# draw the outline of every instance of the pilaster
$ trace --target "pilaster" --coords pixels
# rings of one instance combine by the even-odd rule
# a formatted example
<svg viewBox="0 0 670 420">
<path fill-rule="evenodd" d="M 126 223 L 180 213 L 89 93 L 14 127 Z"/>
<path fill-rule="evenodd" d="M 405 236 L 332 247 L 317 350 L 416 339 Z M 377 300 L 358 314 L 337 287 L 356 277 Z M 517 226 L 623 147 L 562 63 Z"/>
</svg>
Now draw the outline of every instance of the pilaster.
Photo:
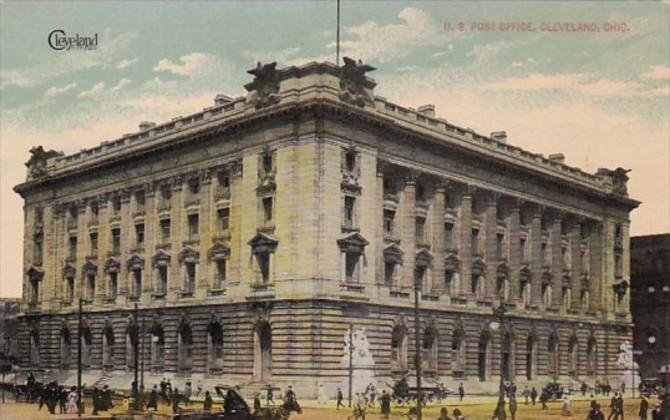
<svg viewBox="0 0 670 420">
<path fill-rule="evenodd" d="M 461 295 L 466 297 L 471 295 L 472 273 L 472 195 L 473 189 L 467 186 L 464 190 L 461 196 L 460 209 L 460 245 L 459 254 L 461 257 Z"/>
<path fill-rule="evenodd" d="M 402 235 L 401 242 L 405 253 L 403 259 L 403 281 L 402 286 L 409 287 L 414 287 L 414 281 L 415 258 L 416 248 L 416 182 L 418 173 L 409 170 L 404 177 L 404 186 L 401 203 L 402 209 Z"/>
<path fill-rule="evenodd" d="M 552 223 L 550 227 L 551 264 L 552 282 L 552 307 L 556 309 L 560 308 L 562 304 L 562 289 L 563 275 L 562 252 L 562 242 L 561 227 L 563 214 L 558 211 L 551 211 Z"/>
<path fill-rule="evenodd" d="M 431 275 L 432 273 L 432 283 L 431 290 L 435 292 L 444 290 L 445 270 L 444 264 L 445 252 L 445 193 L 448 181 L 442 180 L 437 183 L 435 190 L 433 199 L 431 219 L 432 223 L 432 249 L 433 257 Z"/>
<path fill-rule="evenodd" d="M 492 192 L 487 192 L 485 198 L 485 202 L 486 206 L 485 210 L 484 231 L 484 255 L 487 266 L 487 272 L 484 295 L 487 299 L 491 299 L 495 296 L 497 279 L 496 276 L 496 270 L 499 262 L 497 254 L 497 202 L 499 194 Z"/>
<path fill-rule="evenodd" d="M 520 245 L 520 208 L 521 202 L 516 199 L 512 199 L 510 209 L 507 227 L 508 253 L 508 261 L 510 281 L 510 303 L 517 303 L 519 299 L 520 287 L 521 250 Z"/>
<path fill-rule="evenodd" d="M 531 305 L 539 305 L 542 300 L 542 284 L 543 268 L 544 262 L 541 248 L 542 234 L 542 209 L 538 206 L 533 205 L 530 209 L 531 213 L 530 216 L 529 241 L 529 250 L 531 269 Z"/>
</svg>

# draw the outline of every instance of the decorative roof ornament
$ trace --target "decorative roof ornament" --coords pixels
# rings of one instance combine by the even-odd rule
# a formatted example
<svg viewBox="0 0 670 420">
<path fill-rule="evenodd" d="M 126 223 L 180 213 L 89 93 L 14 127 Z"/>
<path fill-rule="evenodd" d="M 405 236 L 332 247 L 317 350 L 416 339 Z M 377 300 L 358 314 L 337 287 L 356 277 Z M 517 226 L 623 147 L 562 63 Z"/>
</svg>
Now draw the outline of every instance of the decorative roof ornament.
<svg viewBox="0 0 670 420">
<path fill-rule="evenodd" d="M 612 192 L 617 195 L 628 196 L 627 187 L 627 183 L 629 179 L 627 174 L 632 170 L 619 167 L 614 170 L 612 170 L 605 168 L 599 168 L 596 175 L 602 178 L 607 179 L 611 182 L 612 186 Z"/>
<path fill-rule="evenodd" d="M 368 89 L 372 89 L 376 85 L 365 77 L 365 73 L 371 71 L 376 70 L 376 68 L 369 65 L 363 64 L 361 60 L 357 61 L 348 57 L 343 57 L 344 62 L 344 66 L 340 67 L 340 88 L 342 91 L 339 96 L 341 100 L 363 107 L 367 103 L 374 103 L 374 99 L 371 93 Z"/>
<path fill-rule="evenodd" d="M 276 62 L 263 65 L 258 61 L 256 68 L 246 71 L 250 74 L 254 76 L 253 82 L 244 87 L 249 91 L 255 91 L 256 95 L 251 101 L 255 101 L 255 108 L 258 109 L 278 103 L 281 100 L 278 94 L 280 80 L 279 73 L 276 69 Z"/>
<path fill-rule="evenodd" d="M 37 178 L 46 175 L 47 159 L 64 155 L 63 152 L 59 152 L 54 150 L 45 151 L 41 145 L 30 149 L 31 157 L 25 165 L 28 169 L 28 178 L 31 179 Z"/>
</svg>

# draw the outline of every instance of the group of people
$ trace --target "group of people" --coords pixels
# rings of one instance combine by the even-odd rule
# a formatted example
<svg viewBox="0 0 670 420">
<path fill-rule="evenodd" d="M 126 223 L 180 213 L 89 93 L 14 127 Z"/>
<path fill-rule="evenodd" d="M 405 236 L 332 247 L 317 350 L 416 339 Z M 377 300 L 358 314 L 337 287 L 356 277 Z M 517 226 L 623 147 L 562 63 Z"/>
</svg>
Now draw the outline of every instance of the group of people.
<svg viewBox="0 0 670 420">
<path fill-rule="evenodd" d="M 53 381 L 43 385 L 38 383 L 35 378 L 33 373 L 29 371 L 26 381 L 26 385 L 27 393 L 31 400 L 37 400 L 39 410 L 46 406 L 48 411 L 52 414 L 56 414 L 57 406 L 60 414 L 74 414 L 78 413 L 80 408 L 79 401 L 79 394 L 75 386 L 68 388 Z"/>
</svg>

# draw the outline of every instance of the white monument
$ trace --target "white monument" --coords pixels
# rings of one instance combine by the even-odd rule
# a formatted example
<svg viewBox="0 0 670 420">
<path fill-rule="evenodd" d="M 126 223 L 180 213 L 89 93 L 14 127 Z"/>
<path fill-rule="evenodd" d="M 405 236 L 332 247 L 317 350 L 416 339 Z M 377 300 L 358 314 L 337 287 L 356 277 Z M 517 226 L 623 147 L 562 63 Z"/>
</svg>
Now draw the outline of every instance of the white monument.
<svg viewBox="0 0 670 420">
<path fill-rule="evenodd" d="M 640 384 L 641 379 L 639 375 L 639 365 L 633 360 L 633 347 L 631 343 L 627 342 L 623 342 L 620 346 L 620 351 L 617 360 L 617 364 L 621 371 L 621 375 L 619 385 L 624 384 L 626 391 L 632 390 L 632 389 Z"/>
<path fill-rule="evenodd" d="M 374 375 L 374 368 L 375 364 L 371 353 L 369 349 L 369 343 L 365 334 L 365 330 L 358 328 L 354 328 L 352 333 L 348 329 L 344 335 L 344 349 L 341 361 L 341 366 L 348 374 L 350 367 L 352 372 L 352 396 L 357 392 L 364 392 L 369 384 L 377 385 Z M 347 398 L 349 387 L 349 374 L 344 379 L 341 388 L 345 398 Z M 354 345 L 351 346 L 350 339 L 350 334 Z"/>
</svg>

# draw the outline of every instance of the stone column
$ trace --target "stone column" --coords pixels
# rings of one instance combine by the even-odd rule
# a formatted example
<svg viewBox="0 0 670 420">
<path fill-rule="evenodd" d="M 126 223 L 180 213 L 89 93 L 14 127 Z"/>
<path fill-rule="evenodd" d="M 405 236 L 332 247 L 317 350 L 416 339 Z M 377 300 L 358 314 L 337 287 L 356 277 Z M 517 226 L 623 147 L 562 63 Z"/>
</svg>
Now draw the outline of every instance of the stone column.
<svg viewBox="0 0 670 420">
<path fill-rule="evenodd" d="M 496 274 L 499 261 L 497 255 L 497 200 L 499 196 L 497 193 L 491 192 L 486 195 L 485 200 L 486 204 L 484 226 L 484 256 L 487 266 L 487 271 L 484 295 L 487 299 L 491 299 L 495 296 L 496 290 L 497 276 Z"/>
<path fill-rule="evenodd" d="M 471 295 L 472 271 L 472 193 L 475 191 L 473 187 L 467 186 L 461 195 L 460 212 L 460 245 L 459 252 L 461 264 L 461 274 L 460 278 L 461 290 L 461 294 L 466 297 Z"/>
<path fill-rule="evenodd" d="M 376 242 L 377 248 L 374 253 L 376 272 L 377 273 L 376 284 L 384 285 L 385 268 L 384 255 L 383 251 L 385 246 L 384 237 L 384 171 L 387 163 L 378 160 L 376 170 L 376 207 L 377 217 L 375 218 L 376 222 Z"/>
<path fill-rule="evenodd" d="M 48 292 L 53 298 L 55 304 L 63 303 L 64 299 L 64 290 L 63 263 L 62 250 L 56 245 L 62 231 L 59 214 L 57 213 L 54 205 L 50 205 L 43 207 L 43 211 L 42 266 L 45 271 L 45 278 L 43 282 L 48 278 L 50 279 L 50 284 Z M 30 227 L 27 220 L 25 228 L 26 235 L 34 233 L 34 226 L 31 222 Z M 28 266 L 27 264 L 21 274 L 24 280 Z M 34 251 L 31 250 L 31 256 Z"/>
<path fill-rule="evenodd" d="M 531 207 L 531 219 L 529 231 L 529 238 L 528 242 L 531 268 L 531 305 L 539 305 L 542 300 L 541 288 L 544 262 L 541 247 L 542 233 L 541 229 L 542 209 L 538 206 Z"/>
<path fill-rule="evenodd" d="M 84 290 L 87 285 L 87 277 L 83 271 L 83 267 L 87 261 L 86 257 L 88 253 L 89 240 L 86 216 L 86 207 L 83 202 L 79 201 L 75 204 L 77 213 L 77 221 L 76 230 L 67 229 L 66 240 L 68 242 L 71 235 L 76 234 L 77 239 L 76 260 L 72 264 L 77 268 L 77 274 L 83 278 Z M 95 290 L 94 293 L 94 300 L 97 304 L 103 300 L 98 298 L 100 278 L 103 274 L 102 266 L 99 260 L 94 262 L 97 266 Z M 69 242 L 66 249 L 66 255 L 69 255 Z M 65 219 L 67 224 L 68 216 L 66 212 Z M 77 302 L 72 303 L 77 305 Z"/>
<path fill-rule="evenodd" d="M 414 287 L 414 281 L 415 258 L 416 250 L 416 181 L 419 173 L 412 171 L 408 171 L 404 177 L 405 184 L 402 196 L 402 232 L 401 243 L 405 253 L 403 257 L 403 281 L 402 286 L 409 287 Z"/>
<path fill-rule="evenodd" d="M 551 258 L 552 288 L 552 307 L 555 309 L 559 309 L 562 305 L 562 292 L 563 274 L 562 251 L 562 242 L 561 227 L 563 214 L 558 211 L 552 211 L 552 224 L 550 228 Z"/>
<path fill-rule="evenodd" d="M 120 296 L 128 296 L 128 282 L 127 267 L 126 263 L 132 249 L 136 247 L 136 238 L 135 221 L 133 209 L 135 205 L 135 201 L 130 191 L 124 191 L 121 199 L 122 203 L 121 212 L 121 244 L 120 253 L 118 257 L 120 265 L 117 275 L 117 291 Z M 107 295 L 110 280 L 108 276 L 104 276 L 104 295 Z"/>
<path fill-rule="evenodd" d="M 212 184 L 213 170 L 204 170 L 199 174 L 200 184 L 200 206 L 199 219 L 200 223 L 199 242 L 199 252 L 200 256 L 196 274 L 196 288 L 195 295 L 199 298 L 203 298 L 207 296 L 207 292 L 210 286 L 210 278 L 212 274 L 212 267 L 208 259 L 208 250 L 212 243 L 212 238 L 217 230 L 215 222 L 216 211 L 214 209 L 214 187 Z"/>
<path fill-rule="evenodd" d="M 178 256 L 183 247 L 183 243 L 186 237 L 185 233 L 186 223 L 184 189 L 185 180 L 183 176 L 177 176 L 172 179 L 171 218 L 171 259 L 169 267 L 168 280 L 168 287 L 166 299 L 171 302 L 176 301 L 182 288 L 183 282 L 181 267 Z"/>
<path fill-rule="evenodd" d="M 448 182 L 445 180 L 439 180 L 436 186 L 433 200 L 431 220 L 432 220 L 432 251 L 433 255 L 432 268 L 432 284 L 431 291 L 440 293 L 444 292 L 444 284 L 445 276 L 444 269 L 445 247 L 445 192 Z"/>
<path fill-rule="evenodd" d="M 581 242 L 580 232 L 581 220 L 578 218 L 573 218 L 570 222 L 568 236 L 569 234 L 569 246 L 568 250 L 570 258 L 571 294 L 572 292 L 571 304 L 570 308 L 564 308 L 567 310 L 577 310 L 580 306 L 581 277 L 582 269 L 580 254 L 580 240 Z"/>
<path fill-rule="evenodd" d="M 230 164 L 230 223 L 229 221 L 231 236 L 231 253 L 228 261 L 229 265 L 227 269 L 232 280 L 237 282 L 241 281 L 242 252 L 242 247 L 249 247 L 242 239 L 241 233 L 242 229 L 242 195 L 243 187 L 242 189 L 243 169 L 242 161 L 241 159 Z"/>
<path fill-rule="evenodd" d="M 622 273 L 623 279 L 630 284 L 631 283 L 630 274 L 630 221 L 628 220 L 622 223 Z M 625 299 L 623 304 L 626 313 L 630 313 L 630 306 L 631 288 L 629 287 L 626 293 Z"/>
<path fill-rule="evenodd" d="M 522 259 L 520 244 L 520 207 L 522 203 L 517 199 L 511 199 L 510 213 L 507 226 L 508 254 L 508 261 L 510 284 L 510 303 L 517 303 L 519 299 L 520 287 L 520 279 L 521 257 Z"/>
<path fill-rule="evenodd" d="M 157 215 L 158 214 L 159 200 L 156 196 L 156 186 L 152 183 L 146 185 L 145 192 L 145 242 L 143 259 L 144 263 L 142 270 L 142 285 L 139 298 L 142 302 L 147 304 L 151 302 L 151 294 L 153 290 L 154 280 L 154 272 L 151 261 L 156 249 L 156 245 L 161 244 L 161 234 L 159 222 Z M 127 278 L 131 281 L 135 281 L 130 272 Z"/>
<path fill-rule="evenodd" d="M 112 213 L 111 195 L 100 195 L 98 202 L 98 240 L 97 263 L 99 267 L 99 273 L 95 283 L 105 282 L 104 273 L 104 265 L 112 248 L 111 240 L 111 231 L 110 220 Z M 73 305 L 77 303 L 74 301 Z"/>
<path fill-rule="evenodd" d="M 602 307 L 602 296 L 601 292 L 602 288 L 603 264 L 603 230 L 602 223 L 594 221 L 589 227 L 589 253 L 590 259 L 589 282 L 590 298 L 589 307 L 590 311 L 598 312 Z"/>
<path fill-rule="evenodd" d="M 615 277 L 615 255 L 614 251 L 615 231 L 616 220 L 612 219 L 605 219 L 603 223 L 603 228 L 601 236 L 601 251 L 603 259 L 601 263 L 602 270 L 600 280 L 600 308 L 606 318 L 611 319 L 614 314 L 614 292 L 612 287 Z"/>
</svg>

